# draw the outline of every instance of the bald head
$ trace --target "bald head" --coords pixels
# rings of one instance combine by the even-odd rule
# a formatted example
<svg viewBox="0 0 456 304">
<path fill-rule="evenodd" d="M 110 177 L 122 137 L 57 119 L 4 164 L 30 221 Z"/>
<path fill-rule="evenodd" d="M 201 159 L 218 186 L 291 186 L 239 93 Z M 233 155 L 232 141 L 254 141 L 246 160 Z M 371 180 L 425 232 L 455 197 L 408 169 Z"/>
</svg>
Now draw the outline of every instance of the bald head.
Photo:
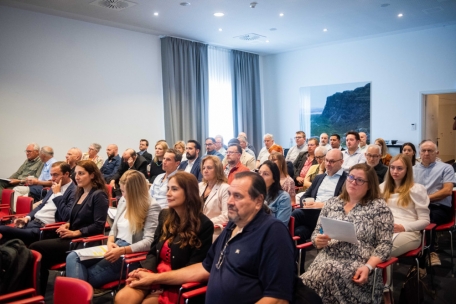
<svg viewBox="0 0 456 304">
<path fill-rule="evenodd" d="M 115 144 L 110 144 L 106 149 L 106 151 L 108 158 L 111 158 L 116 156 L 117 154 L 118 156 L 118 146 Z"/>
<path fill-rule="evenodd" d="M 40 151 L 40 153 L 39 155 L 42 162 L 45 163 L 49 160 L 54 156 L 54 152 L 52 148 L 48 146 L 43 146 Z"/>
<path fill-rule="evenodd" d="M 123 160 L 126 161 L 131 157 L 132 158 L 136 158 L 136 153 L 134 149 L 130 148 L 129 148 L 127 149 L 126 149 L 122 156 Z"/>
<path fill-rule="evenodd" d="M 74 147 L 69 150 L 68 151 L 66 155 L 66 160 L 67 162 L 70 166 L 72 168 L 76 166 L 76 163 L 80 161 L 82 157 L 82 151 L 78 148 Z"/>
<path fill-rule="evenodd" d="M 343 161 L 343 155 L 341 151 L 337 149 L 333 149 L 329 151 L 328 151 L 326 155 L 326 164 L 325 162 L 326 168 L 326 173 L 330 176 L 334 175 L 336 173 L 341 169 Z"/>
</svg>

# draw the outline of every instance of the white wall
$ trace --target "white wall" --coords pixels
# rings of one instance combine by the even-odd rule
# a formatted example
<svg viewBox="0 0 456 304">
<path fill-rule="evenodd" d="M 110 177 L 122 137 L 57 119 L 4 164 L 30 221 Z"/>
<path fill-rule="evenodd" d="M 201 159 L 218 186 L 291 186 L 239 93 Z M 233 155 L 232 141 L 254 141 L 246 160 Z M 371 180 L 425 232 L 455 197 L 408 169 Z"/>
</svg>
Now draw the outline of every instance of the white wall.
<svg viewBox="0 0 456 304">
<path fill-rule="evenodd" d="M 267 56 L 263 58 L 265 118 L 265 132 L 273 133 L 278 143 L 287 147 L 290 139 L 299 128 L 299 87 L 368 81 L 371 81 L 371 130 L 373 139 L 380 137 L 418 143 L 421 139 L 422 100 L 421 93 L 435 93 L 452 90 L 456 91 L 456 25 L 354 41 Z M 416 131 L 411 130 L 411 123 L 417 123 Z"/>
<path fill-rule="evenodd" d="M 154 145 L 155 141 L 164 137 L 160 44 L 159 37 L 85 22 L 0 6 L 0 177 L 6 177 L 13 173 L 25 159 L 24 151 L 27 143 L 34 141 L 41 145 L 48 145 L 54 148 L 56 158 L 62 161 L 69 147 L 76 146 L 85 151 L 92 142 L 99 142 L 103 148 L 101 155 L 106 159 L 105 148 L 110 143 L 118 144 L 120 153 L 128 147 L 138 148 L 139 138 L 146 138 Z"/>
</svg>

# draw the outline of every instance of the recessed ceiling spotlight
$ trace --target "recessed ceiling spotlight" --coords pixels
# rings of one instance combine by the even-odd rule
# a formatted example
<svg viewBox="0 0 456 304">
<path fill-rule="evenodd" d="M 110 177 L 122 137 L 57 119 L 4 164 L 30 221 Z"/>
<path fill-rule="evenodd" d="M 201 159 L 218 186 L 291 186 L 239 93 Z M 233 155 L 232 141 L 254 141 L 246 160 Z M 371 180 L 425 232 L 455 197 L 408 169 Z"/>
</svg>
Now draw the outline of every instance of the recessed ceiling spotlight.
<svg viewBox="0 0 456 304">
<path fill-rule="evenodd" d="M 158 16 L 160 14 L 158 12 L 154 12 L 154 16 Z"/>
<path fill-rule="evenodd" d="M 180 5 L 183 6 L 189 6 L 192 4 L 188 2 L 181 2 Z"/>
<path fill-rule="evenodd" d="M 329 31 L 325 28 L 322 30 L 325 32 Z"/>
<path fill-rule="evenodd" d="M 279 16 L 282 17 L 285 15 L 282 13 L 280 13 Z"/>
<path fill-rule="evenodd" d="M 270 31 L 276 31 L 278 29 L 276 28 L 270 28 Z"/>
<path fill-rule="evenodd" d="M 383 8 L 388 6 L 391 4 L 387 3 L 383 3 L 385 4 L 381 4 L 381 8 L 382 6 Z"/>
<path fill-rule="evenodd" d="M 222 28 L 217 29 L 220 31 L 222 31 Z"/>
<path fill-rule="evenodd" d="M 399 16 L 397 17 L 403 17 L 403 14 L 401 13 L 397 15 Z"/>
<path fill-rule="evenodd" d="M 214 16 L 219 17 L 225 16 L 224 15 L 224 13 L 218 12 L 219 13 L 214 13 Z"/>
<path fill-rule="evenodd" d="M 266 40 L 266 43 L 269 43 L 269 40 Z"/>
<path fill-rule="evenodd" d="M 250 4 L 250 8 L 255 8 L 258 3 L 256 2 L 251 2 Z"/>
</svg>

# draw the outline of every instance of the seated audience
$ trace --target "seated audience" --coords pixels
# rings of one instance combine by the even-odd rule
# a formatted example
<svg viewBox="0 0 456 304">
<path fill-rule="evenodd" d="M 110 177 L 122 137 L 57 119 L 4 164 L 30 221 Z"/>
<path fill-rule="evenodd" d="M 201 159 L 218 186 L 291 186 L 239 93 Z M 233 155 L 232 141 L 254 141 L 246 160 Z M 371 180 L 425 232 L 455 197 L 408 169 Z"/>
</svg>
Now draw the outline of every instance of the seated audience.
<svg viewBox="0 0 456 304">
<path fill-rule="evenodd" d="M 366 133 L 364 132 L 359 132 L 360 139 L 359 146 L 360 149 L 362 153 L 365 153 L 367 148 L 367 139 L 368 137 Z"/>
<path fill-rule="evenodd" d="M 89 282 L 95 288 L 99 288 L 105 284 L 119 279 L 121 270 L 125 275 L 126 267 L 122 270 L 122 255 L 149 250 L 154 237 L 154 233 L 158 223 L 158 216 L 161 209 L 159 205 L 150 196 L 148 192 L 148 186 L 146 181 L 140 172 L 133 170 L 128 170 L 121 178 L 119 182 L 123 196 L 118 203 L 116 216 L 110 231 L 107 243 L 107 251 L 102 259 L 93 259 L 81 261 L 77 253 L 73 252 L 68 255 L 66 259 L 66 276 L 76 278 Z M 135 264 L 129 267 L 132 271 L 137 268 L 140 264 Z"/>
<path fill-rule="evenodd" d="M 381 151 L 382 151 L 380 146 L 376 145 L 368 145 L 368 146 L 365 153 L 366 162 L 369 166 L 373 167 L 377 175 L 379 182 L 379 183 L 383 183 L 388 167 L 384 165 L 380 162 L 380 159 L 382 155 Z"/>
<path fill-rule="evenodd" d="M 122 156 L 122 161 L 118 170 L 113 176 L 110 182 L 111 187 L 113 187 L 113 190 L 116 197 L 120 197 L 122 196 L 119 185 L 119 181 L 121 177 L 126 171 L 131 170 L 136 170 L 142 173 L 146 180 L 148 176 L 147 169 L 147 162 L 145 158 L 137 154 L 134 149 L 129 148 L 125 150 Z"/>
<path fill-rule="evenodd" d="M 403 144 L 401 148 L 402 150 L 402 154 L 408 156 L 411 161 L 414 167 L 417 161 L 416 156 L 417 151 L 415 146 L 413 143 L 407 142 Z"/>
<path fill-rule="evenodd" d="M 381 162 L 386 166 L 388 166 L 392 157 L 388 152 L 388 148 L 387 148 L 385 140 L 381 138 L 377 138 L 375 141 L 375 145 L 377 145 L 381 148 L 382 152 Z"/>
<path fill-rule="evenodd" d="M 304 180 L 307 173 L 311 166 L 317 164 L 317 160 L 315 158 L 315 149 L 319 146 L 319 142 L 317 138 L 310 138 L 308 141 L 308 152 L 301 152 L 296 159 L 293 165 L 294 167 L 294 179 L 297 186 L 303 186 Z"/>
<path fill-rule="evenodd" d="M 270 154 L 275 151 L 275 152 L 279 152 L 279 153 L 283 154 L 283 149 L 280 145 L 274 144 L 268 149 L 269 154 Z"/>
<path fill-rule="evenodd" d="M 270 155 L 268 160 L 272 161 L 278 166 L 280 174 L 280 184 L 283 191 L 287 192 L 290 196 L 292 204 L 296 203 L 295 202 L 295 198 L 296 194 L 295 185 L 293 180 L 288 174 L 286 160 L 285 162 L 285 157 L 281 153 L 273 151 Z"/>
<path fill-rule="evenodd" d="M 144 139 L 141 139 L 139 145 L 139 150 L 137 153 L 138 155 L 143 156 L 146 160 L 148 164 L 151 164 L 152 158 L 152 154 L 151 154 L 147 151 L 149 144 L 148 140 Z M 157 143 L 158 145 L 158 142 Z"/>
<path fill-rule="evenodd" d="M 154 273 L 138 270 L 130 273 L 126 289 L 136 289 L 136 293 L 125 292 L 121 291 L 116 298 L 116 303 L 138 303 L 151 291 L 140 291 L 148 288 L 153 284 L 179 285 L 189 282 L 208 282 L 205 303 L 286 303 L 291 302 L 295 283 L 294 273 L 296 272 L 295 260 L 295 247 L 288 230 L 280 221 L 267 214 L 264 202 L 266 195 L 266 186 L 264 181 L 258 174 L 251 172 L 240 172 L 235 177 L 229 189 L 228 214 L 230 221 L 211 247 L 203 262 L 168 272 Z"/>
<path fill-rule="evenodd" d="M 30 249 L 40 252 L 42 256 L 40 274 L 40 293 L 45 296 L 50 267 L 55 264 L 65 262 L 69 246 L 73 238 L 86 237 L 103 233 L 107 217 L 108 203 L 108 198 L 105 183 L 97 166 L 91 161 L 86 160 L 78 162 L 75 170 L 77 186 L 75 201 L 69 217 L 69 221 L 65 224 L 60 226 L 56 231 L 60 238 L 42 240 L 31 244 Z"/>
<path fill-rule="evenodd" d="M 52 188 L 41 202 L 39 202 L 38 207 L 32 210 L 29 214 L 22 218 L 16 218 L 14 221 L 16 227 L 12 227 L 0 225 L 0 244 L 12 239 L 17 238 L 21 239 L 27 246 L 34 242 L 38 241 L 40 237 L 40 228 L 47 224 L 68 221 L 71 209 L 74 203 L 74 195 L 76 188 L 70 177 L 70 166 L 64 162 L 56 162 L 52 164 L 50 173 L 52 184 Z M 23 228 L 18 228 L 23 225 Z"/>
<path fill-rule="evenodd" d="M 246 137 L 245 137 L 241 135 L 237 138 L 239 141 L 239 143 L 245 152 L 251 155 L 254 159 L 254 160 L 256 159 L 254 151 L 249 148 L 249 143 L 247 141 Z"/>
<path fill-rule="evenodd" d="M 199 142 L 195 140 L 188 140 L 186 147 L 186 156 L 187 160 L 181 162 L 179 166 L 178 170 L 187 172 L 193 174 L 200 182 L 202 178 L 200 165 L 201 163 L 201 158 L 199 154 L 201 150 L 201 146 Z"/>
<path fill-rule="evenodd" d="M 356 164 L 361 163 L 365 163 L 366 161 L 364 154 L 359 147 L 360 137 L 358 132 L 353 131 L 349 131 L 346 135 L 346 142 L 347 150 L 343 151 L 343 160 L 344 158 L 343 168 L 345 172 L 348 172 L 350 168 Z"/>
<path fill-rule="evenodd" d="M 268 160 L 269 154 L 268 149 L 274 144 L 274 140 L 273 135 L 268 133 L 264 135 L 264 140 L 263 140 L 265 145 L 260 151 L 257 158 L 256 165 L 256 169 L 258 169 L 261 164 L 265 161 Z"/>
<path fill-rule="evenodd" d="M 247 142 L 247 147 L 247 148 L 253 152 L 255 158 L 256 152 L 256 151 L 253 145 L 252 144 Z M 245 132 L 239 132 L 238 137 L 243 136 L 246 140 L 247 141 L 248 141 L 248 138 Z"/>
<path fill-rule="evenodd" d="M 292 209 L 290 195 L 286 192 L 282 190 L 280 183 L 280 172 L 278 166 L 273 162 L 267 159 L 260 167 L 258 173 L 261 177 L 262 176 L 266 184 L 267 192 L 265 203 L 271 211 L 273 216 L 278 219 L 282 221 L 286 225 L 288 225 Z"/>
<path fill-rule="evenodd" d="M 317 147 L 314 152 L 317 163 L 317 164 L 311 166 L 307 172 L 306 177 L 305 177 L 303 186 L 304 190 L 305 190 L 310 187 L 313 181 L 318 174 L 322 174 L 326 172 L 325 163 L 325 159 L 327 151 L 324 147 Z"/>
<path fill-rule="evenodd" d="M 25 161 L 16 172 L 9 177 L 9 181 L 0 180 L 0 204 L 1 202 L 1 196 L 3 189 L 11 189 L 16 186 L 20 184 L 24 184 L 27 177 L 32 176 L 36 177 L 40 175 L 44 165 L 39 156 L 40 149 L 39 145 L 35 143 L 30 143 L 26 148 L 26 155 L 27 159 Z"/>
<path fill-rule="evenodd" d="M 202 182 L 199 183 L 199 193 L 203 201 L 203 213 L 219 228 L 214 231 L 214 236 L 218 236 L 221 232 L 224 224 L 228 223 L 228 210 L 227 203 L 229 195 L 228 194 L 228 190 L 229 186 L 223 170 L 223 166 L 218 157 L 212 155 L 208 155 L 203 158 L 201 165 L 201 169 L 203 177 Z"/>
<path fill-rule="evenodd" d="M 345 149 L 341 147 L 340 136 L 339 134 L 333 133 L 335 134 L 331 134 L 330 139 L 330 149 L 338 149 L 342 151 L 346 150 Z"/>
<path fill-rule="evenodd" d="M 305 152 L 307 151 L 306 136 L 305 132 L 301 131 L 297 131 L 295 135 L 295 139 L 296 145 L 290 148 L 286 156 L 286 161 L 289 162 L 293 163 L 301 152 Z"/>
<path fill-rule="evenodd" d="M 219 135 L 214 136 L 214 137 L 216 141 L 216 151 L 225 156 L 227 147 L 224 144 L 223 136 Z"/>
<path fill-rule="evenodd" d="M 234 175 L 239 172 L 246 171 L 251 171 L 240 162 L 240 158 L 243 152 L 241 146 L 237 144 L 233 144 L 228 147 L 227 153 L 226 151 L 227 159 L 227 164 L 224 168 L 224 173 L 227 178 L 228 182 L 228 184 L 232 184 L 231 183 L 234 178 Z"/>
<path fill-rule="evenodd" d="M 50 187 L 52 184 L 50 172 L 52 164 L 56 162 L 56 158 L 53 158 L 54 152 L 52 148 L 47 146 L 45 146 L 40 149 L 39 157 L 44 165 L 41 173 L 38 178 L 32 177 L 27 177 L 26 182 L 27 186 L 17 186 L 13 188 L 14 192 L 14 205 L 15 207 L 18 196 L 31 196 L 36 203 L 41 200 L 43 196 L 43 187 Z M 46 190 L 44 194 L 46 194 Z"/>
<path fill-rule="evenodd" d="M 180 152 L 180 153 L 182 156 L 182 161 L 185 161 L 186 159 L 186 146 L 184 141 L 179 141 L 175 143 L 174 148 L 175 149 Z"/>
<path fill-rule="evenodd" d="M 217 153 L 216 146 L 216 142 L 215 138 L 209 137 L 207 137 L 205 143 L 206 151 L 206 155 L 212 155 L 216 156 L 221 160 L 219 161 L 223 161 L 224 157 L 225 156 L 218 152 Z"/>
<path fill-rule="evenodd" d="M 393 240 L 391 256 L 396 257 L 419 247 L 421 242 L 421 231 L 430 223 L 429 210 L 429 200 L 426 189 L 422 184 L 414 183 L 413 174 L 413 168 L 409 157 L 403 154 L 399 154 L 391 159 L 388 172 L 385 179 L 385 182 L 380 185 L 380 189 L 386 202 L 392 213 L 394 218 L 394 232 L 397 236 Z M 390 287 L 392 272 L 389 266 L 386 286 Z M 385 302 L 389 301 L 390 297 L 385 295 Z M 423 273 L 424 269 L 419 272 Z"/>
<path fill-rule="evenodd" d="M 328 200 L 322 210 L 320 216 L 338 220 L 348 221 L 354 224 L 358 240 L 356 244 L 330 239 L 328 235 L 324 234 L 324 228 L 319 220 L 312 235 L 312 241 L 315 247 L 320 250 L 318 254 L 306 272 L 302 275 L 303 283 L 314 290 L 322 297 L 323 303 L 371 303 L 372 292 L 374 289 L 374 302 L 378 303 L 383 293 L 382 271 L 377 272 L 376 285 L 373 286 L 374 276 L 370 275 L 376 265 L 387 260 L 391 252 L 394 218 L 381 196 L 377 177 L 374 169 L 365 164 L 355 164 L 350 170 L 341 195 Z"/>
<path fill-rule="evenodd" d="M 154 181 L 150 188 L 150 196 L 154 198 L 163 210 L 168 207 L 167 195 L 168 190 L 168 182 L 171 177 L 176 173 L 180 164 L 182 156 L 178 150 L 174 149 L 168 149 L 165 153 L 163 158 L 162 167 L 165 172 L 157 176 Z"/>
<path fill-rule="evenodd" d="M 153 159 L 150 164 L 150 173 L 149 182 L 152 184 L 157 176 L 161 174 L 166 173 L 165 172 L 162 167 L 163 160 L 165 152 L 168 150 L 168 146 L 166 142 L 164 141 L 160 141 L 156 143 L 155 148 L 155 155 Z"/>
<path fill-rule="evenodd" d="M 202 262 L 211 246 L 214 227 L 213 223 L 202 213 L 202 201 L 198 191 L 198 181 L 193 175 L 186 172 L 178 172 L 169 179 L 167 196 L 169 208 L 161 211 L 159 217 L 159 221 L 149 253 L 145 262 L 141 262 L 143 267 L 130 273 L 131 277 L 134 273 L 151 271 L 159 274 L 182 268 L 186 266 Z M 172 284 L 160 285 L 137 288 L 127 284 L 117 295 L 115 301 L 117 303 L 177 303 L 178 294 L 180 286 Z"/>
<path fill-rule="evenodd" d="M 101 168 L 100 169 L 104 179 L 105 179 L 106 183 L 110 183 L 111 179 L 115 175 L 119 168 L 121 163 L 121 159 L 119 155 L 118 154 L 118 146 L 114 144 L 111 144 L 107 147 L 106 152 L 108 157 Z"/>
<path fill-rule="evenodd" d="M 242 148 L 242 153 L 240 158 L 240 162 L 246 167 L 250 170 L 254 170 L 255 169 L 256 161 L 254 157 L 248 153 L 243 149 Z M 234 138 L 228 142 L 228 146 L 233 145 L 231 144 L 236 144 L 240 145 L 240 141 L 238 139 Z M 228 162 L 226 155 L 222 162 L 222 165 L 225 166 Z"/>
<path fill-rule="evenodd" d="M 83 154 L 82 156 L 82 160 L 90 160 L 94 162 L 97 166 L 99 168 L 101 168 L 103 165 L 103 160 L 98 154 L 102 147 L 98 144 L 97 143 L 93 143 L 89 146 L 88 151 L 88 152 Z"/>
<path fill-rule="evenodd" d="M 327 133 L 321 133 L 320 137 L 319 146 L 320 146 L 324 147 L 327 151 L 331 149 L 331 145 L 329 143 L 329 137 Z"/>
<path fill-rule="evenodd" d="M 81 161 L 82 156 L 82 152 L 79 148 L 75 147 L 69 149 L 66 155 L 66 161 L 70 166 L 71 170 L 71 174 L 70 175 L 74 183 L 76 183 L 76 182 L 75 178 L 76 174 L 75 170 L 78 162 Z"/>
</svg>

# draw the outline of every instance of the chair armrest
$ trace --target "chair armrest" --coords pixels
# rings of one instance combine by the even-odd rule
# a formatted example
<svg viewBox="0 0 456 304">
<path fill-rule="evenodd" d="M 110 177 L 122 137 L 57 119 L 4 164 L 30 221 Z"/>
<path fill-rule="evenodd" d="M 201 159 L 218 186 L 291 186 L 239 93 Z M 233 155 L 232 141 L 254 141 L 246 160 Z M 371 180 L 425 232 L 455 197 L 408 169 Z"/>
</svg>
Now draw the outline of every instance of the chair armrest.
<svg viewBox="0 0 456 304">
<path fill-rule="evenodd" d="M 191 289 L 203 286 L 201 282 L 188 282 L 190 283 L 186 283 L 182 284 L 182 288 L 185 289 Z"/>
<path fill-rule="evenodd" d="M 188 299 L 196 296 L 205 294 L 207 290 L 207 286 L 205 286 L 194 290 L 188 291 L 182 294 L 182 296 L 184 299 Z"/>
<path fill-rule="evenodd" d="M 71 242 L 74 243 L 78 243 L 82 242 L 85 243 L 90 242 L 103 240 L 108 239 L 108 236 L 106 236 L 101 234 L 99 235 L 91 236 L 87 237 L 77 238 L 72 240 Z"/>
<path fill-rule="evenodd" d="M 48 231 L 57 230 L 60 226 L 61 225 L 57 225 L 49 224 L 51 225 L 47 225 L 44 227 L 40 228 L 40 231 Z"/>
<path fill-rule="evenodd" d="M 312 242 L 306 242 L 308 243 L 304 243 L 296 246 L 297 249 L 304 249 L 309 248 L 313 246 Z"/>
<path fill-rule="evenodd" d="M 9 302 L 9 304 L 28 304 L 45 303 L 44 298 L 43 296 L 39 295 L 40 296 L 35 296 L 30 298 L 18 300 L 19 301 Z"/>
<path fill-rule="evenodd" d="M 384 262 L 377 264 L 376 268 L 383 269 L 397 262 L 398 260 L 399 259 L 395 257 L 391 257 L 390 259 Z"/>
<path fill-rule="evenodd" d="M 128 264 L 129 264 L 142 261 L 146 260 L 146 255 L 142 255 L 144 256 L 141 256 L 125 259 L 125 263 Z"/>
<path fill-rule="evenodd" d="M 299 240 L 301 238 L 298 236 L 294 236 L 291 238 L 295 241 Z"/>
<path fill-rule="evenodd" d="M 431 223 L 425 227 L 424 230 L 428 231 L 433 230 L 436 226 L 436 224 L 435 223 Z"/>
<path fill-rule="evenodd" d="M 124 255 L 124 258 L 127 259 L 141 256 L 146 255 L 150 252 L 147 251 L 142 251 L 144 252 L 139 252 L 127 254 Z"/>
<path fill-rule="evenodd" d="M 19 298 L 34 296 L 36 294 L 36 290 L 33 288 L 29 288 L 27 289 L 26 289 L 15 292 L 10 293 L 3 295 L 0 296 L 0 303 L 4 303 L 12 300 L 16 300 Z"/>
</svg>

